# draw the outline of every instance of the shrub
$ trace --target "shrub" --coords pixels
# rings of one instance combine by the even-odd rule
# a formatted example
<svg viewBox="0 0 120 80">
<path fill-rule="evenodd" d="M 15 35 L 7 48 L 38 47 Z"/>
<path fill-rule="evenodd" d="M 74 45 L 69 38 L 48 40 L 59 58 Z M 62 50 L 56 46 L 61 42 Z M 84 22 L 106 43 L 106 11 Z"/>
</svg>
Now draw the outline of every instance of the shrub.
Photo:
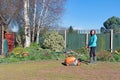
<svg viewBox="0 0 120 80">
<path fill-rule="evenodd" d="M 89 50 L 90 51 L 88 48 L 81 47 L 83 48 L 77 49 L 74 51 L 77 52 L 79 54 L 89 54 Z"/>
<path fill-rule="evenodd" d="M 97 52 L 97 59 L 103 61 L 110 61 L 111 58 L 113 58 L 112 53 L 111 53 L 108 51 L 104 50 L 104 51 Z"/>
<path fill-rule="evenodd" d="M 64 48 L 64 41 L 63 36 L 59 35 L 59 33 L 55 31 L 53 31 L 45 33 L 43 37 L 44 37 L 43 43 L 43 47 L 47 49 L 48 49 L 58 52 L 62 51 Z"/>
<path fill-rule="evenodd" d="M 17 62 L 22 61 L 35 60 L 58 60 L 65 59 L 64 55 L 62 53 L 58 53 L 50 50 L 48 49 L 37 49 L 37 50 L 33 48 L 25 48 L 25 51 L 28 51 L 29 55 L 25 57 L 21 54 L 23 53 L 18 51 L 20 53 L 18 54 L 19 53 L 15 54 L 16 51 L 17 53 L 16 48 L 14 52 L 13 50 L 14 53 L 8 54 L 10 55 L 4 58 L 0 58 L 0 63 L 6 63 Z M 21 49 L 20 47 L 19 51 Z"/>
<path fill-rule="evenodd" d="M 87 48 L 82 47 L 82 48 L 75 50 L 76 53 L 78 53 L 78 57 L 80 60 L 84 60 L 85 61 L 89 60 L 89 51 L 91 51 Z"/>
<path fill-rule="evenodd" d="M 88 61 L 89 59 L 89 54 L 82 54 L 78 59 L 82 61 Z"/>
<path fill-rule="evenodd" d="M 116 54 L 120 54 L 120 48 L 117 48 L 114 53 Z"/>
<path fill-rule="evenodd" d="M 65 58 L 63 54 L 61 53 L 57 53 L 59 52 L 52 51 L 49 49 L 42 49 L 41 47 L 39 50 L 37 46 L 39 46 L 35 44 L 31 44 L 33 45 L 27 48 L 19 47 L 14 48 L 14 50 L 7 56 L 3 58 L 0 58 L 0 63 L 6 63 L 17 62 L 21 61 L 36 60 L 55 60 L 64 59 Z M 23 53 L 24 53 L 27 52 L 28 54 L 28 56 L 24 56 Z"/>
<path fill-rule="evenodd" d="M 119 48 L 116 50 L 115 51 L 113 54 L 114 59 L 118 62 L 120 62 L 120 48 Z"/>
<path fill-rule="evenodd" d="M 30 48 L 37 49 L 41 48 L 40 47 L 40 45 L 36 43 L 31 43 Z"/>
<path fill-rule="evenodd" d="M 120 51 L 120 47 L 116 49 L 119 53 Z"/>
<path fill-rule="evenodd" d="M 115 61 L 120 62 L 120 54 L 113 54 L 113 56 L 115 60 Z"/>
<path fill-rule="evenodd" d="M 15 47 L 11 53 L 15 55 L 19 55 L 24 53 L 23 52 L 26 50 L 22 47 L 16 47 L 16 49 Z"/>
</svg>

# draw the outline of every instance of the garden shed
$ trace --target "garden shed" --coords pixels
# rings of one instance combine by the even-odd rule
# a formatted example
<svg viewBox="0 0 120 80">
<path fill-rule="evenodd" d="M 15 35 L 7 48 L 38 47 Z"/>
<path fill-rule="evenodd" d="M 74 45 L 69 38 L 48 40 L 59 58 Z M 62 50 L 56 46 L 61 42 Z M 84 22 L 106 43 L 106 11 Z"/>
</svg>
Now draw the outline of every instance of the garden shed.
<svg viewBox="0 0 120 80">
<path fill-rule="evenodd" d="M 13 50 L 14 46 L 14 33 L 12 32 L 7 32 L 6 29 L 7 28 L 6 25 L 7 27 L 6 22 L 4 17 L 0 15 L 0 55 L 4 55 Z"/>
</svg>

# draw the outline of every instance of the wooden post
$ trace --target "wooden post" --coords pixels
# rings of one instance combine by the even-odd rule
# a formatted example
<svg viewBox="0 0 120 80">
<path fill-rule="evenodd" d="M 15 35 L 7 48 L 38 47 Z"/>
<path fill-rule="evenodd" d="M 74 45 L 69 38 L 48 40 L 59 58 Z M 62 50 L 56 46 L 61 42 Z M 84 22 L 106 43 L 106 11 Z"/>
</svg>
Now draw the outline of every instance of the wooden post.
<svg viewBox="0 0 120 80">
<path fill-rule="evenodd" d="M 0 55 L 4 55 L 4 49 L 3 51 L 4 45 L 4 31 L 5 29 L 3 24 L 2 26 L 2 54 Z"/>
<path fill-rule="evenodd" d="M 64 35 L 65 43 L 65 50 L 66 48 L 66 30 L 64 31 L 65 37 Z"/>
<path fill-rule="evenodd" d="M 2 24 L 0 24 L 0 54 L 2 54 Z"/>
<path fill-rule="evenodd" d="M 88 44 L 88 30 L 86 30 L 86 47 Z"/>
<path fill-rule="evenodd" d="M 112 28 L 110 32 L 111 32 L 110 38 L 111 36 L 110 42 L 111 40 L 111 44 L 110 49 L 112 54 L 113 50 L 113 31 Z"/>
</svg>

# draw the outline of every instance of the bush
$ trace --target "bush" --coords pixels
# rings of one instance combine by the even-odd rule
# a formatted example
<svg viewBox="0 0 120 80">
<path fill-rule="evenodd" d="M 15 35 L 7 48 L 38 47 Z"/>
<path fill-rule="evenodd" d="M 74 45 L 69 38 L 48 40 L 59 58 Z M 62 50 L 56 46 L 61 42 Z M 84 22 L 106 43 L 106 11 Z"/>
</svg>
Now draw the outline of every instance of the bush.
<svg viewBox="0 0 120 80">
<path fill-rule="evenodd" d="M 120 48 L 117 48 L 114 53 L 116 54 L 120 54 Z"/>
<path fill-rule="evenodd" d="M 76 49 L 75 51 L 76 53 L 81 54 L 89 54 L 90 49 L 89 48 L 85 48 L 83 47 L 79 49 Z"/>
<path fill-rule="evenodd" d="M 17 47 L 11 52 L 14 52 L 10 54 L 6 57 L 2 58 L 0 58 L 0 63 L 8 63 L 15 62 L 24 61 L 39 60 L 56 60 L 65 59 L 65 57 L 62 53 L 58 53 L 50 50 L 48 49 L 44 49 L 30 48 L 32 47 L 27 48 Z M 24 57 L 22 54 L 24 50 L 26 52 L 27 51 L 29 53 L 28 56 Z M 21 50 L 23 51 L 20 51 Z"/>
<path fill-rule="evenodd" d="M 11 53 L 13 54 L 18 55 L 22 54 L 25 50 L 23 47 L 16 47 L 16 49 L 15 47 Z"/>
<path fill-rule="evenodd" d="M 89 60 L 89 51 L 91 51 L 87 48 L 82 47 L 82 48 L 75 50 L 76 53 L 78 53 L 78 57 L 80 60 L 84 60 L 85 61 Z"/>
<path fill-rule="evenodd" d="M 111 53 L 108 51 L 104 51 L 106 50 L 98 52 L 97 53 L 97 59 L 101 61 L 109 61 L 113 58 L 112 53 Z"/>
<path fill-rule="evenodd" d="M 84 61 L 88 61 L 89 59 L 89 54 L 82 54 L 79 58 L 79 60 Z"/>
<path fill-rule="evenodd" d="M 63 36 L 59 35 L 59 33 L 55 31 L 50 31 L 52 32 L 48 32 L 44 34 L 43 38 L 44 38 L 43 42 L 43 46 L 44 48 L 52 50 L 58 52 L 62 51 L 64 48 L 64 40 Z"/>
<path fill-rule="evenodd" d="M 120 48 L 119 48 L 116 50 L 115 51 L 113 54 L 113 58 L 114 56 L 115 61 L 120 62 Z"/>
<path fill-rule="evenodd" d="M 31 43 L 30 48 L 37 49 L 41 48 L 40 47 L 40 45 L 36 43 Z"/>
<path fill-rule="evenodd" d="M 115 60 L 115 61 L 120 62 L 120 54 L 113 54 L 113 56 Z"/>
</svg>

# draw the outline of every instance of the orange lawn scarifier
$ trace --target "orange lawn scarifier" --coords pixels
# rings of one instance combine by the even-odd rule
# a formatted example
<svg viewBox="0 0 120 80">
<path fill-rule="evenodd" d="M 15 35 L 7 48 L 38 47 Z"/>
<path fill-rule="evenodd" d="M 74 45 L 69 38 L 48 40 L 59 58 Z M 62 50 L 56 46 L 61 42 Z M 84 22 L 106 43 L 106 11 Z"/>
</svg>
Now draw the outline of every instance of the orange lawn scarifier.
<svg viewBox="0 0 120 80">
<path fill-rule="evenodd" d="M 79 60 L 73 56 L 70 56 L 66 58 L 65 61 L 65 65 L 68 66 L 72 65 L 75 66 L 79 66 L 80 64 Z"/>
</svg>

